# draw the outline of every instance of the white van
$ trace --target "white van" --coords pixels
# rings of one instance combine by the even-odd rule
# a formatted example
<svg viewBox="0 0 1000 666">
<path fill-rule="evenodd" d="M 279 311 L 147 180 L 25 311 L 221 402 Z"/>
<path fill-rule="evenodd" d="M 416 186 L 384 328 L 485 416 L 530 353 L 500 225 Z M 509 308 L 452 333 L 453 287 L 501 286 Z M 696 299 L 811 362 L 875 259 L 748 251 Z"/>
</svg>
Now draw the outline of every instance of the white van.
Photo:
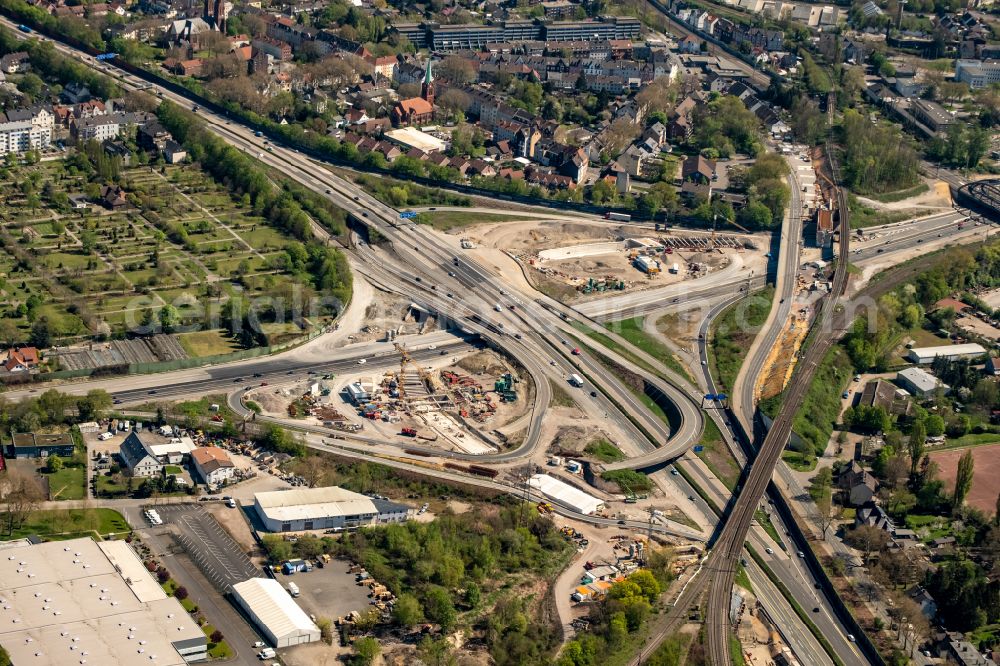
<svg viewBox="0 0 1000 666">
<path fill-rule="evenodd" d="M 274 649 L 270 647 L 266 647 L 257 655 L 259 659 L 263 660 L 275 657 L 276 653 Z"/>
<path fill-rule="evenodd" d="M 113 434 L 110 432 L 105 432 L 101 433 L 97 438 L 101 441 L 106 441 L 112 438 Z"/>
<path fill-rule="evenodd" d="M 292 597 L 298 597 L 300 594 L 300 590 L 295 582 L 288 582 L 287 588 L 289 592 Z"/>
</svg>

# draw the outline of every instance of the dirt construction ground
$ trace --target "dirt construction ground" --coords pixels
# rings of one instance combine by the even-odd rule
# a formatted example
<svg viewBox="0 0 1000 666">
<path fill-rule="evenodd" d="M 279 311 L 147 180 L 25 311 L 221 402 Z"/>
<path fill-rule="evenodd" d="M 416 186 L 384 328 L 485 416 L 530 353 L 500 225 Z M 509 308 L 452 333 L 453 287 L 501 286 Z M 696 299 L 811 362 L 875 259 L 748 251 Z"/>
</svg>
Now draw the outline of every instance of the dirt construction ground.
<svg viewBox="0 0 1000 666">
<path fill-rule="evenodd" d="M 605 297 L 621 292 L 613 291 L 597 292 L 585 297 L 575 286 L 584 284 L 588 279 L 616 281 L 624 281 L 626 291 L 658 287 L 724 269 L 735 261 L 742 266 L 749 251 L 728 249 L 724 251 L 677 251 L 670 255 L 661 255 L 659 259 L 663 271 L 650 279 L 633 266 L 621 241 L 626 238 L 670 239 L 674 234 L 655 233 L 646 228 L 603 223 L 539 221 L 528 223 L 515 222 L 479 225 L 465 229 L 463 236 L 479 245 L 479 252 L 488 250 L 508 252 L 521 258 L 526 267 L 532 264 L 537 270 L 528 270 L 531 279 L 547 290 L 557 292 L 562 300 L 573 301 Z M 666 269 L 676 261 L 680 270 L 678 274 L 671 274 Z M 688 269 L 690 264 L 699 264 L 704 267 L 699 273 Z M 698 232 L 684 232 L 684 236 L 699 236 Z M 757 247 L 767 244 L 757 239 Z M 739 236 L 740 242 L 751 237 Z"/>
<path fill-rule="evenodd" d="M 1000 443 L 973 448 L 974 472 L 972 487 L 966 500 L 967 504 L 991 514 L 995 511 L 996 501 L 1000 485 Z M 958 449 L 930 454 L 932 460 L 940 465 L 940 476 L 949 492 L 953 492 L 958 461 L 968 449 Z"/>
</svg>

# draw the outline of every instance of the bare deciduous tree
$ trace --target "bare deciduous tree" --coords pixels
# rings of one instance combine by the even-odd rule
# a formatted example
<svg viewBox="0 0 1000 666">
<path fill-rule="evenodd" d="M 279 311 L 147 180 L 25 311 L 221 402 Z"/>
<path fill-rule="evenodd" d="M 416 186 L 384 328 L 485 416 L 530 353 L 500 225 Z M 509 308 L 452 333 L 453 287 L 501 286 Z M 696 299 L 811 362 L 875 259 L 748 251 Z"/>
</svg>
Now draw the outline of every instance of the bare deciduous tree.
<svg viewBox="0 0 1000 666">
<path fill-rule="evenodd" d="M 11 535 L 14 530 L 21 527 L 43 499 L 41 489 L 37 482 L 31 477 L 14 470 L 8 470 L 0 483 L 0 504 L 3 508 L 4 513 L 2 518 L 6 535 Z"/>
</svg>

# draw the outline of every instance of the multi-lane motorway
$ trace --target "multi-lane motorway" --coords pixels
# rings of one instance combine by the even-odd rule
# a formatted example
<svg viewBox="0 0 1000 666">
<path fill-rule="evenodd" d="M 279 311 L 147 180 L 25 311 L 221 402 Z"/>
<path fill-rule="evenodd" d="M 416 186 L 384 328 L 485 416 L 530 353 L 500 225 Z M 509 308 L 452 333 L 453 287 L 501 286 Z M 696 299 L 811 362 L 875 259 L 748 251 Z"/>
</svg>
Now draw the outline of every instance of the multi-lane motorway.
<svg viewBox="0 0 1000 666">
<path fill-rule="evenodd" d="M 687 450 L 699 437 L 704 416 L 688 385 L 665 380 L 608 349 L 600 353 L 642 377 L 674 403 L 680 416 L 669 430 L 594 356 L 586 352 L 578 356 L 569 354 L 568 337 L 577 333 L 568 322 L 580 313 L 563 312 L 560 306 L 502 289 L 497 278 L 466 256 L 456 256 L 453 249 L 425 229 L 398 221 L 398 212 L 332 174 L 322 164 L 281 146 L 270 146 L 249 129 L 203 110 L 201 120 L 227 141 L 290 178 L 327 197 L 388 239 L 390 251 L 362 245 L 354 249 L 365 262 L 374 281 L 412 296 L 423 307 L 446 316 L 484 343 L 501 349 L 522 363 L 539 393 L 523 446 L 498 457 L 497 462 L 508 462 L 539 445 L 540 424 L 550 396 L 549 381 L 564 381 L 566 368 L 585 375 L 596 390 L 580 392 L 578 401 L 583 409 L 606 412 L 642 455 L 633 466 L 662 462 Z M 742 492 L 724 520 L 706 568 L 711 572 L 686 590 L 685 601 L 711 586 L 710 645 L 715 658 L 724 639 L 728 657 L 728 622 L 717 610 L 727 603 L 734 568 L 751 520 L 791 422 L 780 415 L 753 465 Z M 343 372 L 358 359 L 392 355 L 382 346 L 345 348 L 320 365 L 275 358 L 197 371 L 202 376 L 168 373 L 147 381 L 130 377 L 128 388 L 114 391 L 119 400 L 140 401 L 154 394 L 164 398 L 230 388 L 248 376 L 313 372 Z M 783 233 L 778 272 L 777 303 L 758 350 L 777 339 L 777 325 L 789 318 L 802 220 L 794 212 Z M 805 604 L 813 593 L 808 588 L 808 572 L 776 562 L 774 569 Z M 846 663 L 864 663 L 835 622 L 819 623 Z M 714 282 L 693 297 L 738 296 L 747 280 Z M 786 404 L 792 409 L 801 386 L 815 366 L 814 345 L 803 360 Z M 309 434 L 310 445 L 356 456 L 369 455 L 346 446 L 324 443 L 320 433 Z M 625 306 L 642 313 L 665 304 L 655 298 L 629 303 Z M 825 663 L 825 657 L 801 637 L 803 655 L 813 663 Z M 489 486 L 495 483 L 442 471 L 436 475 Z M 752 413 L 752 388 L 749 403 L 745 399 L 745 380 L 737 398 L 743 413 Z M 754 378 L 764 360 L 752 353 L 746 378 Z M 956 222 L 942 220 L 938 228 L 929 222 L 918 233 L 937 233 Z M 191 103 L 184 97 L 162 89 L 160 95 L 186 107 Z M 891 241 L 893 247 L 918 240 L 908 232 Z M 781 600 L 775 599 L 779 612 L 794 622 L 794 615 Z M 425 348 L 413 351 L 419 361 L 439 353 Z M 96 381 L 68 387 L 77 391 L 99 385 Z M 798 186 L 793 187 L 792 211 L 798 211 Z M 72 57 L 82 57 L 64 44 L 56 47 Z M 139 80 L 117 74 L 129 87 Z M 459 348 L 469 342 L 456 339 L 449 343 Z M 676 530 L 659 527 L 656 531 L 676 534 Z M 646 523 L 625 525 L 646 529 Z M 324 230 L 316 228 L 317 235 L 327 238 Z M 594 311 L 597 318 L 610 313 Z M 594 517 L 578 517 L 596 523 Z"/>
</svg>

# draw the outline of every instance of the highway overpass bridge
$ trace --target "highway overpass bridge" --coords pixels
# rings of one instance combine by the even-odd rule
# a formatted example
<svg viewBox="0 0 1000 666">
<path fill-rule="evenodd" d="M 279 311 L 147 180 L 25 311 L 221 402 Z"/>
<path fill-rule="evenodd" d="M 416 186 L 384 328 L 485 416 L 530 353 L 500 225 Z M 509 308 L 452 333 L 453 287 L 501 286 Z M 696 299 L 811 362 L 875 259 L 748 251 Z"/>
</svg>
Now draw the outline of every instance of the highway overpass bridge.
<svg viewBox="0 0 1000 666">
<path fill-rule="evenodd" d="M 992 221 L 1000 223 L 1000 179 L 994 178 L 967 183 L 958 187 L 955 197 L 957 203 L 983 215 Z"/>
</svg>

